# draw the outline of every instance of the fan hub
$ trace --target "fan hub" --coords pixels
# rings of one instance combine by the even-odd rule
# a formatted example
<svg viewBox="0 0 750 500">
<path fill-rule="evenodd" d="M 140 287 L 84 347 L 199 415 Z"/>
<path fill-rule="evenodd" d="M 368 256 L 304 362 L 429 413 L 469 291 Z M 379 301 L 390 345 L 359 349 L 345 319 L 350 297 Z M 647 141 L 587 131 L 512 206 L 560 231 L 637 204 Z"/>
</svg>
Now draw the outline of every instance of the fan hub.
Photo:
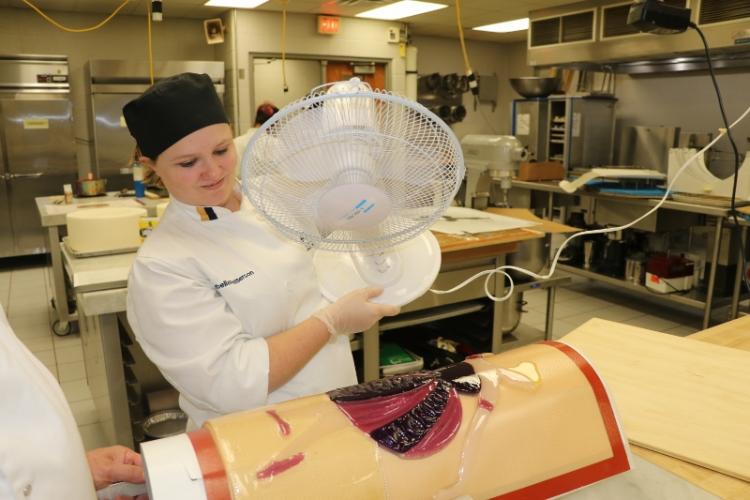
<svg viewBox="0 0 750 500">
<path fill-rule="evenodd" d="M 318 207 L 318 218 L 322 227 L 332 230 L 342 229 L 349 230 L 367 230 L 375 227 L 383 221 L 391 212 L 391 201 L 385 192 L 373 185 L 358 183 L 337 185 L 323 194 L 319 200 Z"/>
</svg>

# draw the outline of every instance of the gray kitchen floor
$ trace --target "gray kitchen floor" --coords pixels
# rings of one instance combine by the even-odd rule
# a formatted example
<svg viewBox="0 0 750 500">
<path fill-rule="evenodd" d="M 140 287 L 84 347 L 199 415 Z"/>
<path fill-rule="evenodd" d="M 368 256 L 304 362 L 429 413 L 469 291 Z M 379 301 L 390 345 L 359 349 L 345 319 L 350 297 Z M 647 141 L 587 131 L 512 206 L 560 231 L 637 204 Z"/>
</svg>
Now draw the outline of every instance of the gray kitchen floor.
<svg viewBox="0 0 750 500">
<path fill-rule="evenodd" d="M 53 374 L 58 379 L 71 406 L 87 449 L 106 445 L 104 437 L 86 381 L 80 337 L 76 334 L 60 337 L 53 335 L 49 326 L 54 318 L 50 302 L 52 295 L 48 267 L 26 267 L 15 269 L 0 269 L 0 301 L 16 334 Z M 645 297 L 631 296 L 601 285 L 578 279 L 569 286 L 558 291 L 555 310 L 554 338 L 559 338 L 594 316 L 682 336 L 692 334 L 700 328 L 701 320 L 697 312 L 681 311 L 665 307 L 660 303 Z M 533 291 L 524 294 L 525 305 L 521 323 L 513 335 L 520 337 L 539 336 L 544 326 L 546 298 L 545 291 Z"/>
</svg>

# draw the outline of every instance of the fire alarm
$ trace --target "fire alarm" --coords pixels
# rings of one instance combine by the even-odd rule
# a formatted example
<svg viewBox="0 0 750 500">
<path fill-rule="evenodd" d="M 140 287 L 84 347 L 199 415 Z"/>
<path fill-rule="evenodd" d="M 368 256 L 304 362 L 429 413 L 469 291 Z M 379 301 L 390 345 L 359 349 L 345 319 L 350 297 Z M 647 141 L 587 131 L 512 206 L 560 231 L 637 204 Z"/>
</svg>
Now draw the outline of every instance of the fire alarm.
<svg viewBox="0 0 750 500">
<path fill-rule="evenodd" d="M 322 16 L 317 16 L 317 21 L 318 33 L 321 34 L 331 35 L 339 33 L 340 23 L 340 18 L 333 16 L 324 16 L 320 15 Z"/>
</svg>

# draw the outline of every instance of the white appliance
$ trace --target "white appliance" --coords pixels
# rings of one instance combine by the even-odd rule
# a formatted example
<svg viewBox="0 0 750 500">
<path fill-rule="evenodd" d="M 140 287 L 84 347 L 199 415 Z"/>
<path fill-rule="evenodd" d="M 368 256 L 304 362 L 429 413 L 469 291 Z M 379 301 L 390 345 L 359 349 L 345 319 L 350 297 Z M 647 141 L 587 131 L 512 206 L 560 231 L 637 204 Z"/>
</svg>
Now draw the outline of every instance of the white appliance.
<svg viewBox="0 0 750 500">
<path fill-rule="evenodd" d="M 733 183 L 733 176 L 723 179 L 716 177 L 706 166 L 703 155 L 699 156 L 691 161 L 684 174 L 677 178 L 677 173 L 686 162 L 696 154 L 696 150 L 691 148 L 674 148 L 669 150 L 668 177 L 670 185 L 673 181 L 672 190 L 679 193 L 684 193 L 731 199 Z M 745 201 L 750 200 L 750 154 L 746 156 L 738 171 L 736 195 L 737 200 Z"/>
<path fill-rule="evenodd" d="M 527 158 L 527 151 L 515 136 L 469 134 L 460 141 L 466 163 L 466 180 L 461 201 L 465 207 L 481 209 L 486 208 L 489 203 L 492 181 L 499 182 L 503 198 L 502 204 L 507 207 L 507 193 L 510 188 L 513 175 L 517 172 L 519 163 Z"/>
</svg>

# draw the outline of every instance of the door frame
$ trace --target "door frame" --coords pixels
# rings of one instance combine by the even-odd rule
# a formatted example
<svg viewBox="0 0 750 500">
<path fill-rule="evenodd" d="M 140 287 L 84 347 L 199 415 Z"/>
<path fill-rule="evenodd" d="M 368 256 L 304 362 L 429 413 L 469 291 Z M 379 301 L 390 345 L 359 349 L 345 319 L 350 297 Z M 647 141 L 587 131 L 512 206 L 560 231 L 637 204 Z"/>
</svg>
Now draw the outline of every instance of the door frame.
<svg viewBox="0 0 750 500">
<path fill-rule="evenodd" d="M 284 58 L 289 59 L 316 60 L 321 63 L 321 81 L 325 81 L 325 77 L 323 61 L 334 61 L 357 62 L 368 63 L 366 62 L 383 63 L 385 66 L 385 80 L 386 90 L 392 89 L 392 72 L 391 68 L 393 60 L 389 58 L 375 57 L 349 56 L 293 53 L 287 53 Z M 249 112 L 252 117 L 257 105 L 255 101 L 255 83 L 254 79 L 255 75 L 254 64 L 254 59 L 281 59 L 281 52 L 248 52 L 249 62 L 248 66 L 249 100 Z"/>
</svg>

